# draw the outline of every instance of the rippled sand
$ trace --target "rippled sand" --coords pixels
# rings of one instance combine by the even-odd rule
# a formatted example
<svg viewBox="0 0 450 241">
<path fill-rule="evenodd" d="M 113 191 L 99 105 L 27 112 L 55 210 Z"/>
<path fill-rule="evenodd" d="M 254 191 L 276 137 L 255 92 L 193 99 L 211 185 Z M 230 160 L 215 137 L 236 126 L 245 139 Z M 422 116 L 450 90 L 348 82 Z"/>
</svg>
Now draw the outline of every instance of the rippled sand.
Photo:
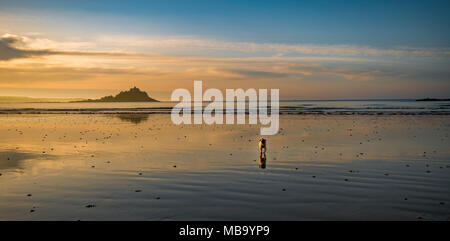
<svg viewBox="0 0 450 241">
<path fill-rule="evenodd" d="M 257 147 L 259 125 L 192 125 L 176 126 L 171 123 L 169 114 L 133 115 L 74 114 L 10 115 L 0 115 L 0 220 L 450 220 L 450 151 L 449 147 L 450 116 L 281 115 L 279 135 L 267 137 L 268 152 L 266 161 L 260 160 Z"/>
</svg>

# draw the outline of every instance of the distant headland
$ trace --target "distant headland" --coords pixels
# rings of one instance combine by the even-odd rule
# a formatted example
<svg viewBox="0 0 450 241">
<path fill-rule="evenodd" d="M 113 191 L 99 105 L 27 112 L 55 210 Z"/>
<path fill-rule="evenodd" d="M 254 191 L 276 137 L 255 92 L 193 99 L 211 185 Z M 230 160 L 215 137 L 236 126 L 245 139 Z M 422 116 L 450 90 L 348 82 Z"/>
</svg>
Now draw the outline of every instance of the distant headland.
<svg viewBox="0 0 450 241">
<path fill-rule="evenodd" d="M 62 103 L 75 102 L 85 100 L 82 98 L 37 98 L 33 97 L 15 96 L 0 96 L 0 103 Z"/>
<path fill-rule="evenodd" d="M 425 98 L 423 99 L 418 99 L 415 101 L 450 101 L 450 99 L 444 99 L 430 98 Z"/>
<path fill-rule="evenodd" d="M 134 87 L 127 91 L 122 91 L 118 94 L 114 96 L 110 95 L 111 96 L 106 96 L 99 99 L 90 99 L 78 101 L 73 101 L 76 102 L 159 102 L 159 101 L 148 96 L 148 95 L 145 91 L 141 91 L 138 87 Z"/>
</svg>

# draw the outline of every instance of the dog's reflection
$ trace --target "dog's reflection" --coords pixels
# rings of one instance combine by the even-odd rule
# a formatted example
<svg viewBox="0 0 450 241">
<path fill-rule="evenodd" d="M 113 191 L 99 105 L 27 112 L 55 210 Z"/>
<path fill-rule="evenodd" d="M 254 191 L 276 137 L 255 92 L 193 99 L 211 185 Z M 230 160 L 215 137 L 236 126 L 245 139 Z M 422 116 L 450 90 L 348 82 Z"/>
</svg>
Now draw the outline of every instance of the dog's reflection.
<svg viewBox="0 0 450 241">
<path fill-rule="evenodd" d="M 265 153 L 261 153 L 259 157 L 259 166 L 261 169 L 265 169 L 266 167 L 266 155 Z"/>
</svg>

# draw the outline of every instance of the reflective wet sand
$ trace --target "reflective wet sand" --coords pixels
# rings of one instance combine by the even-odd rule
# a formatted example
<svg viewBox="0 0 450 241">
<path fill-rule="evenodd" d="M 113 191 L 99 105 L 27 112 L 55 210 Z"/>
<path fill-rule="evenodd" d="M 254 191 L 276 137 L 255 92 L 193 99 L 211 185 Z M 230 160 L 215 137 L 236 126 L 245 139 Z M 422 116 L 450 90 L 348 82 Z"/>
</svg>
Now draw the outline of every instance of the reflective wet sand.
<svg viewBox="0 0 450 241">
<path fill-rule="evenodd" d="M 141 115 L 65 114 L 17 115 L 2 114 L 0 120 L 0 220 L 448 220 L 450 216 L 450 116 L 435 116 L 301 115 L 280 115 L 280 134 L 268 137 L 266 158 L 260 158 L 258 146 L 259 125 L 173 125 L 168 114 Z"/>
</svg>

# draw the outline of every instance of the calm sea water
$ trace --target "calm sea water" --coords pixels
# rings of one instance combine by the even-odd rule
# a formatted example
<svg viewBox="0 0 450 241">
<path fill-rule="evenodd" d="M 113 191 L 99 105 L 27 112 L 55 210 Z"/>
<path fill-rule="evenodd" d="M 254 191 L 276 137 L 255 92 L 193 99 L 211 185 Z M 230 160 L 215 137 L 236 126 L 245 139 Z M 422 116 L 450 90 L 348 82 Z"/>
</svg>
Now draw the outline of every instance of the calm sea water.
<svg viewBox="0 0 450 241">
<path fill-rule="evenodd" d="M 413 100 L 316 100 L 312 101 L 306 100 L 291 100 L 289 101 L 280 101 L 280 113 L 320 113 L 343 114 L 375 114 L 373 113 L 384 114 L 401 113 L 410 114 L 450 114 L 450 102 L 446 101 L 430 102 L 421 102 Z M 28 112 L 45 113 L 71 112 L 80 113 L 116 113 L 125 112 L 148 113 L 170 113 L 171 108 L 175 106 L 178 102 L 130 102 L 128 103 L 0 103 L 0 113 L 24 113 Z M 209 105 L 209 102 L 203 102 L 203 106 Z"/>
</svg>

